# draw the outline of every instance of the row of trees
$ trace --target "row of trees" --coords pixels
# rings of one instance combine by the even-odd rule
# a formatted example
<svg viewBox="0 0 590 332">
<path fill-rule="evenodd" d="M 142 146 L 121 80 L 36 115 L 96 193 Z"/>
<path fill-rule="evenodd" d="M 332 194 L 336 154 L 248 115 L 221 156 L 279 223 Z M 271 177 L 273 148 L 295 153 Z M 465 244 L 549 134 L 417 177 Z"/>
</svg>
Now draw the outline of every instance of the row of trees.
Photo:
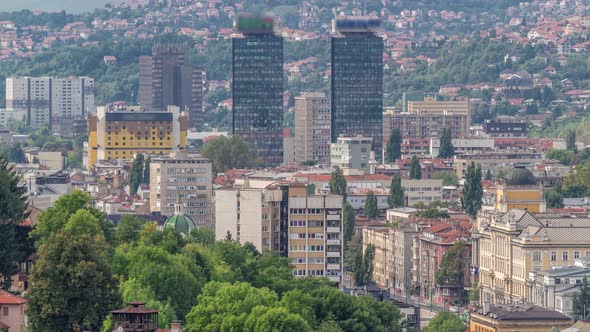
<svg viewBox="0 0 590 332">
<path fill-rule="evenodd" d="M 392 163 L 401 158 L 402 154 L 401 151 L 402 137 L 399 128 L 393 128 L 390 135 L 386 146 L 385 155 L 385 163 Z M 455 150 L 452 141 L 452 132 L 450 128 L 443 128 L 440 138 L 440 143 L 439 152 L 437 158 L 451 158 L 455 155 Z"/>
<path fill-rule="evenodd" d="M 212 231 L 196 228 L 185 238 L 170 230 L 158 231 L 154 223 L 132 216 L 124 216 L 115 229 L 102 213 L 92 207 L 92 196 L 75 190 L 72 194 L 60 197 L 53 207 L 42 213 L 32 234 L 40 259 L 33 269 L 32 286 L 29 291 L 29 321 L 34 331 L 71 331 L 94 330 L 110 331 L 111 319 L 105 316 L 108 311 L 135 300 L 147 302 L 147 307 L 160 310 L 160 327 L 166 327 L 171 320 L 182 319 L 191 331 L 247 330 L 252 331 L 286 330 L 307 331 L 389 331 L 401 329 L 401 315 L 395 306 L 366 297 L 352 297 L 331 286 L 330 282 L 321 278 L 294 279 L 289 259 L 274 252 L 259 253 L 252 244 L 241 245 L 233 240 L 216 241 Z M 373 266 L 367 262 L 364 266 L 368 269 Z"/>
</svg>

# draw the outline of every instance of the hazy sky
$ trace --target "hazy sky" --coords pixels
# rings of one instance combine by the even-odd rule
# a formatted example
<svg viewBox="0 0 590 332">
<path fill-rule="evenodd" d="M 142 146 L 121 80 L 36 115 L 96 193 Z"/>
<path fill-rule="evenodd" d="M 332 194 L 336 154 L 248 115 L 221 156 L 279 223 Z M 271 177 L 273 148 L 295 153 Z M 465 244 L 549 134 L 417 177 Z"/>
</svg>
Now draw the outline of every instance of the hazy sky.
<svg viewBox="0 0 590 332">
<path fill-rule="evenodd" d="M 63 9 L 69 12 L 74 12 L 89 11 L 98 8 L 102 8 L 107 3 L 112 3 L 114 4 L 122 2 L 121 0 L 0 0 L 0 11 L 11 11 L 25 9 L 41 9 L 49 11 L 59 11 Z"/>
</svg>

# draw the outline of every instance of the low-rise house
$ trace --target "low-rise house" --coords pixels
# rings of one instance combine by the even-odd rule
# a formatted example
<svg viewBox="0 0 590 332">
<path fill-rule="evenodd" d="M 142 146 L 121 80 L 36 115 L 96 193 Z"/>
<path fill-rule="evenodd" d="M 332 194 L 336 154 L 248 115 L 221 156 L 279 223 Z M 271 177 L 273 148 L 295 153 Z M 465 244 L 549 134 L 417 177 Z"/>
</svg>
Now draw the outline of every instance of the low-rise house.
<svg viewBox="0 0 590 332">
<path fill-rule="evenodd" d="M 3 328 L 10 332 L 25 332 L 26 328 L 26 307 L 28 301 L 24 298 L 13 294 L 3 290 L 0 290 L 0 330 Z"/>
</svg>

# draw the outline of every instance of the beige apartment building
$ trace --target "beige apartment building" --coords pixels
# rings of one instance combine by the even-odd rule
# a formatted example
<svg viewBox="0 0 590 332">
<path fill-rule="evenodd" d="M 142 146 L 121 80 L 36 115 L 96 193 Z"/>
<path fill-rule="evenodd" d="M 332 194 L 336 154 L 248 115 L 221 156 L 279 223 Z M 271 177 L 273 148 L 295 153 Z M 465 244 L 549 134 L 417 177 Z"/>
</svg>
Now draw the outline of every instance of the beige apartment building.
<svg viewBox="0 0 590 332">
<path fill-rule="evenodd" d="M 525 210 L 514 209 L 507 212 L 502 212 L 495 210 L 483 210 L 479 213 L 473 236 L 473 263 L 481 290 L 481 301 L 486 301 L 492 303 L 512 303 L 525 302 L 530 298 L 528 280 L 529 272 L 548 270 L 554 267 L 573 265 L 576 259 L 590 254 L 590 218 L 587 214 L 583 215 L 544 213 L 532 213 Z"/>
<path fill-rule="evenodd" d="M 259 251 L 270 250 L 280 250 L 280 210 L 283 199 L 283 191 L 279 188 L 255 188 L 247 187 L 242 189 L 224 189 L 215 191 L 215 229 L 216 239 L 221 240 L 226 238 L 229 234 L 231 238 L 243 244 L 250 241 Z"/>
<path fill-rule="evenodd" d="M 184 214 L 189 216 L 200 227 L 214 228 L 213 220 L 212 193 L 212 165 L 209 159 L 196 156 L 192 156 L 181 152 L 166 156 L 152 157 L 150 165 L 150 212 L 159 212 L 163 215 L 172 216 L 175 212 L 174 206 L 179 197 Z"/>
<path fill-rule="evenodd" d="M 313 276 L 326 277 L 334 282 L 341 283 L 343 246 L 342 241 L 342 197 L 337 195 L 313 195 L 306 184 L 298 183 L 277 183 L 269 185 L 248 181 L 240 180 L 236 189 L 215 190 L 215 231 L 217 239 L 225 239 L 228 233 L 240 243 L 252 242 L 259 251 L 270 250 L 277 250 L 291 259 L 295 277 Z"/>
<path fill-rule="evenodd" d="M 338 195 L 309 195 L 307 185 L 290 185 L 288 201 L 289 206 L 288 247 L 288 256 L 291 260 L 294 267 L 293 273 L 296 277 L 315 276 L 326 277 L 340 285 L 342 281 L 343 262 L 342 212 L 343 198 Z"/>
<path fill-rule="evenodd" d="M 319 163 L 328 163 L 330 160 L 331 121 L 330 104 L 330 99 L 322 92 L 304 92 L 302 95 L 295 97 L 295 160 L 297 164 L 308 161 L 313 161 Z"/>
<path fill-rule="evenodd" d="M 511 169 L 516 165 L 522 165 L 533 166 L 541 163 L 544 161 L 542 153 L 519 151 L 512 152 L 504 151 L 502 152 L 493 152 L 459 155 L 454 157 L 454 169 L 457 176 L 459 179 L 463 179 L 471 162 L 481 165 L 482 175 L 489 170 L 493 173 L 502 170 Z"/>
</svg>

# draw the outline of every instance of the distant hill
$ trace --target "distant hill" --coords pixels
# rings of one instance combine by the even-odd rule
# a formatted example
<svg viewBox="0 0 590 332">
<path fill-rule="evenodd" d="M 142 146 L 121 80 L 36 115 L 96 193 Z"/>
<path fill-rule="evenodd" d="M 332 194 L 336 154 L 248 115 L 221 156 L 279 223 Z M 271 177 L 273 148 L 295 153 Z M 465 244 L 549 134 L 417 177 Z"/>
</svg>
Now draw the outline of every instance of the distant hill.
<svg viewBox="0 0 590 332">
<path fill-rule="evenodd" d="M 16 1 L 1 1 L 0 7 L 0 11 L 15 11 L 24 9 L 28 9 L 32 10 L 37 9 L 42 9 L 48 11 L 58 11 L 65 10 L 68 12 L 77 13 L 85 11 L 91 11 L 97 8 L 101 8 L 108 3 L 117 4 L 122 2 L 122 0 L 48 0 L 20 0 Z"/>
</svg>

